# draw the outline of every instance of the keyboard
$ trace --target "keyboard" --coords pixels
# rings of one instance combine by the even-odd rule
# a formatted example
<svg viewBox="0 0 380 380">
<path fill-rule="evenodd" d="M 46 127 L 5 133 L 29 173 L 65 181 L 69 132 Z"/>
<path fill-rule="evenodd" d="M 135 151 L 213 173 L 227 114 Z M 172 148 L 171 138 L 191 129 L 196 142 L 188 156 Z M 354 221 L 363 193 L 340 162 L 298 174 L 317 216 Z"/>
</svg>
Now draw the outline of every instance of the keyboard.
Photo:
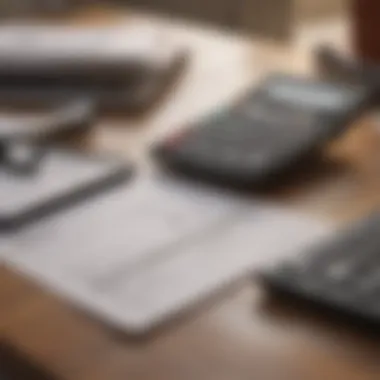
<svg viewBox="0 0 380 380">
<path fill-rule="evenodd" d="M 380 213 L 376 213 L 357 223 L 325 242 L 300 253 L 290 260 L 286 260 L 261 274 L 261 278 L 266 286 L 271 290 L 282 295 L 307 301 L 345 316 L 361 321 L 376 323 L 380 323 Z"/>
</svg>

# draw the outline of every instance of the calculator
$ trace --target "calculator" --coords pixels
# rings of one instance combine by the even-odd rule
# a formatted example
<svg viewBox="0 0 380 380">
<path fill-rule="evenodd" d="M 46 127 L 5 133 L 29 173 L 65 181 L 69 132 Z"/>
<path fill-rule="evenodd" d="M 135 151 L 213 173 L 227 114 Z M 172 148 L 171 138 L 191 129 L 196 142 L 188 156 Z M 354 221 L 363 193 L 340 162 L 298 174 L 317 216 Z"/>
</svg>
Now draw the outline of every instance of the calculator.
<svg viewBox="0 0 380 380">
<path fill-rule="evenodd" d="M 283 75 L 273 75 L 265 80 L 256 88 L 226 110 L 219 112 L 164 139 L 154 150 L 154 154 L 164 166 L 176 172 L 211 181 L 216 181 L 235 186 L 257 186 L 269 183 L 311 153 L 318 151 L 326 143 L 343 133 L 372 103 L 372 93 L 367 87 L 355 86 L 347 86 L 343 84 Z"/>
<path fill-rule="evenodd" d="M 276 263 L 273 267 L 265 269 L 259 273 L 258 278 L 272 295 L 280 295 L 282 300 L 296 300 L 304 302 L 308 305 L 316 307 L 322 311 L 332 312 L 336 317 L 343 317 L 351 322 L 373 326 L 380 326 L 380 213 L 377 211 L 333 236 L 334 237 L 322 241 L 308 249 L 295 252 L 293 257 Z"/>
</svg>

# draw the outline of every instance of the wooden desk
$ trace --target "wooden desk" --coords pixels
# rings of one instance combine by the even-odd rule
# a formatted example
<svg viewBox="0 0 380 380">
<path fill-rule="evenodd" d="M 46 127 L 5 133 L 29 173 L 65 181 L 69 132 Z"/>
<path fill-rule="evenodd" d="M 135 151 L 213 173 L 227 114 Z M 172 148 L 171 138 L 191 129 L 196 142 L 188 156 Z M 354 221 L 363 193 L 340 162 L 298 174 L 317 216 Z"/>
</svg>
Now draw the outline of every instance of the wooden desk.
<svg viewBox="0 0 380 380">
<path fill-rule="evenodd" d="M 126 338 L 75 310 L 67 303 L 39 288 L 26 279 L 0 268 L 0 338 L 10 344 L 30 360 L 58 378 L 68 380 L 191 380 L 250 380 L 254 379 L 287 380 L 359 380 L 380 379 L 380 345 L 372 338 L 359 333 L 339 323 L 330 322 L 303 309 L 266 301 L 258 286 L 253 286 L 247 278 L 224 294 L 155 336 L 139 342 Z M 294 71 L 307 71 L 308 61 L 303 48 L 293 50 L 277 48 L 258 42 L 249 43 L 237 37 L 230 37 L 210 31 L 172 25 L 168 28 L 180 39 L 189 43 L 195 52 L 191 67 L 182 82 L 158 112 L 131 126 L 125 121 L 104 120 L 89 142 L 96 149 L 111 149 L 139 159 L 144 167 L 150 141 L 169 130 L 226 102 L 263 74 L 279 67 Z M 380 199 L 379 150 L 379 135 L 364 121 L 361 126 L 328 150 L 325 155 L 326 161 L 312 177 L 294 181 L 274 194 L 277 200 L 318 216 L 339 219 L 353 219 L 375 206 Z M 297 46 L 301 44 L 302 38 L 297 40 Z M 131 140 L 135 148 L 131 150 Z"/>
</svg>

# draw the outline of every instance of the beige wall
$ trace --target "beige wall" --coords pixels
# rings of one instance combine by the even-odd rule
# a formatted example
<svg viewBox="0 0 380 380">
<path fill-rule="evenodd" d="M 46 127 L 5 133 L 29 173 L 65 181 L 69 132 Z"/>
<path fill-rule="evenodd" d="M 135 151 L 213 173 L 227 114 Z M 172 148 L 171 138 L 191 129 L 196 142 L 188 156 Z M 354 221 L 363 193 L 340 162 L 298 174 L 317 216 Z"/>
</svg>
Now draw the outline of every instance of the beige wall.
<svg viewBox="0 0 380 380">
<path fill-rule="evenodd" d="M 150 10 L 173 14 L 177 16 L 213 23 L 217 25 L 226 26 L 241 31 L 255 34 L 259 34 L 277 38 L 285 38 L 290 35 L 295 20 L 309 20 L 338 13 L 344 8 L 344 4 L 350 0 L 123 0 L 129 4 L 138 7 L 144 7 Z"/>
<path fill-rule="evenodd" d="M 243 7 L 238 25 L 253 33 L 265 34 L 269 36 L 284 38 L 290 35 L 295 22 L 300 22 L 317 20 L 323 17 L 333 17 L 336 15 L 343 14 L 346 10 L 349 0 L 244 0 L 240 2 Z"/>
<path fill-rule="evenodd" d="M 339 14 L 339 12 L 344 12 L 347 6 L 348 0 L 296 0 L 297 14 L 298 16 L 303 18 L 310 19 L 329 16 L 336 14 Z"/>
<path fill-rule="evenodd" d="M 294 0 L 243 0 L 238 3 L 240 7 L 236 21 L 237 26 L 246 32 L 278 38 L 285 38 L 289 36 L 291 30 L 293 15 L 293 4 Z"/>
</svg>

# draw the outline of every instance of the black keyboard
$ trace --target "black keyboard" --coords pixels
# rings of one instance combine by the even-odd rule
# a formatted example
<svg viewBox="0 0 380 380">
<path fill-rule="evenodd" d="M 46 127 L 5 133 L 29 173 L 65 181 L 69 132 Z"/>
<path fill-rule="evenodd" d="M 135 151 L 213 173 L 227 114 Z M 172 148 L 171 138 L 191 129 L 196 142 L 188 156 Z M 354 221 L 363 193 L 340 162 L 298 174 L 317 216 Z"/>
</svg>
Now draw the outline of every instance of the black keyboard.
<svg viewBox="0 0 380 380">
<path fill-rule="evenodd" d="M 358 223 L 326 242 L 298 255 L 293 259 L 281 263 L 274 268 L 261 275 L 261 279 L 269 289 L 287 296 L 311 302 L 317 306 L 321 306 L 361 321 L 379 324 L 380 320 L 380 213 L 376 213 Z"/>
<path fill-rule="evenodd" d="M 155 149 L 155 154 L 164 165 L 176 172 L 212 181 L 222 182 L 234 186 L 255 186 L 269 183 L 311 153 L 316 151 L 333 138 L 340 135 L 370 104 L 371 94 L 365 88 L 353 87 L 299 78 L 283 76 L 273 76 L 264 81 L 259 87 L 228 109 L 187 128 L 178 134 L 167 138 Z"/>
</svg>

